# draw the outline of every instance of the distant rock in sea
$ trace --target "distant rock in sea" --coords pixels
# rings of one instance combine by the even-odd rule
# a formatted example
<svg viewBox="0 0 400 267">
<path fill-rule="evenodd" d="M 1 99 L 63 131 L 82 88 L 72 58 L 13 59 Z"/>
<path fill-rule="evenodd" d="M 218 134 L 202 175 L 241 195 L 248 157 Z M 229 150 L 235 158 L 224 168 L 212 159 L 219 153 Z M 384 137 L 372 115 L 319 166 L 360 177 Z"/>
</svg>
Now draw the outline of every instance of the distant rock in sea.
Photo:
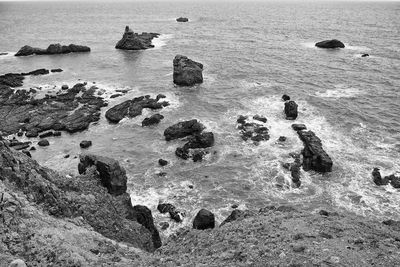
<svg viewBox="0 0 400 267">
<path fill-rule="evenodd" d="M 6 52 L 0 52 L 0 56 L 7 55 L 9 54 Z"/>
<path fill-rule="evenodd" d="M 128 27 L 130 26 L 126 26 L 125 31 L 121 40 L 117 43 L 115 47 L 116 49 L 131 50 L 141 50 L 151 48 L 153 48 L 152 41 L 153 38 L 157 38 L 160 34 L 156 33 L 148 33 L 144 32 L 141 34 L 135 33 Z"/>
<path fill-rule="evenodd" d="M 197 83 L 202 83 L 203 81 L 202 70 L 203 72 L 203 65 L 200 63 L 194 61 L 185 56 L 181 55 L 176 55 L 173 61 L 173 82 L 178 85 L 191 86 Z"/>
<path fill-rule="evenodd" d="M 361 57 L 369 57 L 369 54 L 362 54 Z"/>
<path fill-rule="evenodd" d="M 67 46 L 68 45 L 62 45 L 58 43 L 56 44 L 50 44 L 48 48 L 46 49 L 36 48 L 26 45 L 21 48 L 15 55 L 15 56 L 19 56 L 40 55 L 46 55 L 61 54 L 65 54 L 75 52 L 90 52 L 90 48 L 86 46 L 80 45 L 71 44 Z"/>
<path fill-rule="evenodd" d="M 341 41 L 334 39 L 330 40 L 327 40 L 316 43 L 315 46 L 319 47 L 320 48 L 326 48 L 330 49 L 335 48 L 344 48 L 345 46 Z"/>
<path fill-rule="evenodd" d="M 188 18 L 184 17 L 180 17 L 175 20 L 178 22 L 187 22 L 190 20 Z"/>
</svg>

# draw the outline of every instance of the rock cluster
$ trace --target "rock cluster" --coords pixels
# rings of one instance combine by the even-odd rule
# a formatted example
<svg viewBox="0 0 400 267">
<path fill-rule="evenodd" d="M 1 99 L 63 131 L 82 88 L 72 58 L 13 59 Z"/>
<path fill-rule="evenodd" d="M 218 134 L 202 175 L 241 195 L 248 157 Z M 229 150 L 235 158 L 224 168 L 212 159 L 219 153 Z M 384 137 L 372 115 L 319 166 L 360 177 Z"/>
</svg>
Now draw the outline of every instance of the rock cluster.
<svg viewBox="0 0 400 267">
<path fill-rule="evenodd" d="M 115 47 L 116 49 L 131 50 L 141 50 L 151 48 L 153 48 L 152 41 L 153 38 L 157 38 L 160 34 L 156 33 L 148 33 L 144 32 L 141 34 L 135 33 L 128 27 L 130 26 L 126 26 L 125 31 L 121 40 L 117 43 Z"/>
<path fill-rule="evenodd" d="M 57 44 L 53 44 L 49 45 L 47 49 L 36 48 L 26 45 L 21 48 L 15 55 L 15 56 L 19 56 L 40 55 L 46 55 L 61 54 L 65 54 L 75 52 L 90 52 L 90 48 L 86 46 L 80 45 L 71 44 L 69 45 L 62 45 L 58 43 Z"/>
<path fill-rule="evenodd" d="M 400 188 L 400 175 L 398 176 L 397 176 L 394 174 L 383 177 L 381 175 L 379 168 L 374 168 L 372 173 L 373 181 L 376 185 L 380 186 L 384 185 L 388 185 L 389 183 L 395 188 Z"/>
<path fill-rule="evenodd" d="M 179 122 L 167 128 L 164 132 L 164 134 L 166 141 L 188 137 L 186 142 L 183 147 L 178 147 L 175 152 L 176 155 L 181 158 L 186 160 L 192 157 L 193 161 L 201 161 L 206 152 L 203 149 L 214 146 L 214 134 L 211 132 L 202 132 L 206 128 L 202 124 L 195 119 L 186 121 Z"/>
<path fill-rule="evenodd" d="M 170 216 L 170 218 L 177 222 L 182 222 L 184 215 L 181 211 L 177 210 L 177 208 L 173 205 L 169 203 L 159 203 L 157 207 L 158 211 L 163 214 L 168 212 Z"/>
<path fill-rule="evenodd" d="M 264 116 L 257 115 L 253 116 L 253 120 L 261 122 L 263 124 L 261 124 L 257 122 L 249 122 L 248 120 L 248 116 L 246 116 L 240 115 L 237 120 L 238 125 L 237 127 L 240 131 L 240 135 L 244 141 L 251 140 L 256 144 L 257 144 L 262 141 L 266 141 L 270 139 L 268 127 L 267 128 L 264 124 L 268 121 L 267 120 Z"/>
<path fill-rule="evenodd" d="M 316 43 L 315 46 L 321 48 L 326 48 L 330 49 L 337 48 L 344 48 L 345 46 L 341 41 L 334 39 L 330 40 L 327 40 Z"/>
<path fill-rule="evenodd" d="M 176 55 L 173 61 L 173 82 L 178 85 L 185 86 L 191 86 L 203 82 L 203 77 L 202 73 L 203 69 L 203 65 L 200 63 L 194 61 L 185 56 L 181 55 Z"/>
<path fill-rule="evenodd" d="M 145 107 L 153 110 L 160 109 L 169 105 L 168 101 L 163 101 L 159 102 L 160 98 L 165 98 L 165 96 L 160 94 L 153 100 L 149 95 L 133 98 L 135 99 L 125 101 L 109 109 L 105 114 L 105 116 L 109 122 L 117 123 L 125 117 L 132 118 L 142 114 L 142 111 Z"/>
</svg>

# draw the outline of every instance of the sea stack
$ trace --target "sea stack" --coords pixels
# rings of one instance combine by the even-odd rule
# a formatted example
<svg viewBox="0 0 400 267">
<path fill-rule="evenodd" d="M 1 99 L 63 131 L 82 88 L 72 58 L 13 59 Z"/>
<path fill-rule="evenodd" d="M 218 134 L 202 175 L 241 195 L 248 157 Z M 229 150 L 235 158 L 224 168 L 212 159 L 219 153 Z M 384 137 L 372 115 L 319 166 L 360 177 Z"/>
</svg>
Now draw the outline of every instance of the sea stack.
<svg viewBox="0 0 400 267">
<path fill-rule="evenodd" d="M 141 50 L 151 48 L 153 48 L 152 41 L 153 38 L 157 38 L 160 34 L 156 33 L 149 33 L 143 32 L 142 34 L 134 33 L 132 29 L 131 30 L 129 26 L 126 26 L 125 29 L 122 39 L 117 43 L 115 47 L 116 49 L 131 50 Z"/>
<path fill-rule="evenodd" d="M 200 63 L 194 61 L 185 56 L 181 55 L 176 55 L 173 61 L 173 66 L 174 70 L 173 73 L 173 82 L 178 85 L 187 86 L 191 86 L 195 84 L 203 82 L 203 75 L 202 77 L 203 65 Z"/>
<path fill-rule="evenodd" d="M 321 48 L 333 49 L 334 48 L 345 48 L 345 45 L 340 41 L 336 39 L 331 39 L 333 40 L 327 40 L 316 43 L 315 46 Z"/>
</svg>

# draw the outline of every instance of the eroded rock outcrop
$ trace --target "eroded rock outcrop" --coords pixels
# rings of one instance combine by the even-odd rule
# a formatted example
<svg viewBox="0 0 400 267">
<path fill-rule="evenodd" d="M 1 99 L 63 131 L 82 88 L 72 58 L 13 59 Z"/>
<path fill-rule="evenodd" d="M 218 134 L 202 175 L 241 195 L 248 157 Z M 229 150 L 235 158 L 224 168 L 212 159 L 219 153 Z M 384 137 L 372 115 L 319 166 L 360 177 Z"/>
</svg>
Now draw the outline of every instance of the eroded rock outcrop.
<svg viewBox="0 0 400 267">
<path fill-rule="evenodd" d="M 202 73 L 203 69 L 203 65 L 200 63 L 194 61 L 185 56 L 181 55 L 176 55 L 173 61 L 173 82 L 178 85 L 187 86 L 191 86 L 195 84 L 203 82 L 203 77 Z"/>
<path fill-rule="evenodd" d="M 62 45 L 58 43 L 56 44 L 50 44 L 48 48 L 46 49 L 37 48 L 26 45 L 21 48 L 15 55 L 15 56 L 19 56 L 40 55 L 46 55 L 61 54 L 65 54 L 75 52 L 90 52 L 90 48 L 86 46 L 80 45 L 71 44 L 69 45 Z"/>
<path fill-rule="evenodd" d="M 341 41 L 334 39 L 330 40 L 327 40 L 316 43 L 315 46 L 321 48 L 326 48 L 330 49 L 337 48 L 344 48 L 345 46 Z"/>
<path fill-rule="evenodd" d="M 153 38 L 157 38 L 160 34 L 156 33 L 148 33 L 144 32 L 141 34 L 135 33 L 128 27 L 130 26 L 126 26 L 125 31 L 121 40 L 116 44 L 115 48 L 119 49 L 128 50 L 141 50 L 151 48 L 153 48 L 152 41 Z"/>
<path fill-rule="evenodd" d="M 237 127 L 240 131 L 241 138 L 245 141 L 249 140 L 249 139 L 255 143 L 253 144 L 257 144 L 262 141 L 266 141 L 270 139 L 269 131 L 268 127 L 264 125 L 267 121 L 267 119 L 263 116 L 257 115 L 253 116 L 253 120 L 257 121 L 255 122 L 250 122 L 248 116 L 239 115 L 237 121 L 238 125 Z"/>
<path fill-rule="evenodd" d="M 161 109 L 169 105 L 168 101 L 163 101 L 159 102 L 160 99 L 166 97 L 162 95 L 158 95 L 155 99 L 150 98 L 150 95 L 145 96 L 137 97 L 131 100 L 125 101 L 109 109 L 105 114 L 105 116 L 109 122 L 117 123 L 125 117 L 132 118 L 141 115 L 144 108 L 148 108 L 154 110 Z"/>
</svg>

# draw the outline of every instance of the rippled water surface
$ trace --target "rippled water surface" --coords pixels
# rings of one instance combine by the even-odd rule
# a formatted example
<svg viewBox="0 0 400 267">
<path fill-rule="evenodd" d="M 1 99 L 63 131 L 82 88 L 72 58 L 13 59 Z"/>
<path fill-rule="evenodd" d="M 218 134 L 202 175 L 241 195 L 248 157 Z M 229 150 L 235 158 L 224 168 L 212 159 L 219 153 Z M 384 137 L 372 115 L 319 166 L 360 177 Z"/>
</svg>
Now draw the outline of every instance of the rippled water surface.
<svg viewBox="0 0 400 267">
<path fill-rule="evenodd" d="M 188 224 L 198 209 L 204 207 L 217 212 L 218 221 L 228 214 L 232 204 L 254 208 L 277 202 L 302 204 L 311 208 L 326 204 L 340 207 L 368 216 L 400 218 L 400 192 L 390 187 L 377 187 L 372 183 L 371 172 L 374 166 L 380 167 L 384 176 L 400 170 L 400 21 L 400 3 L 352 3 L 347 1 L 338 3 L 244 2 L 100 3 L 66 2 L 40 3 L 0 3 L 0 52 L 10 52 L 5 56 L 0 56 L 0 73 L 29 71 L 39 68 L 63 68 L 63 73 L 25 79 L 25 87 L 41 86 L 47 89 L 64 84 L 72 85 L 79 80 L 95 83 L 109 95 L 121 88 L 130 90 L 126 96 L 109 100 L 110 106 L 139 95 L 164 93 L 171 105 L 160 112 L 166 117 L 158 126 L 142 128 L 141 121 L 152 111 L 145 111 L 142 116 L 124 120 L 117 125 L 108 124 L 104 117 L 87 131 L 50 140 L 51 146 L 34 152 L 33 157 L 47 166 L 66 173 L 76 174 L 78 161 L 74 156 L 80 154 L 79 141 L 90 138 L 94 144 L 89 151 L 118 159 L 127 170 L 129 177 L 129 186 L 134 204 L 145 204 L 151 207 L 158 221 L 166 220 L 155 211 L 159 199 L 165 199 L 186 211 Z M 302 186 L 298 189 L 276 187 L 277 183 L 290 180 L 290 173 L 281 167 L 282 162 L 291 162 L 289 152 L 300 152 L 302 144 L 283 115 L 283 102 L 279 99 L 283 93 L 289 94 L 299 105 L 298 123 L 304 123 L 322 139 L 324 147 L 334 162 L 333 172 L 325 175 L 302 172 Z M 163 138 L 164 129 L 180 120 L 198 118 L 216 137 L 216 144 L 201 164 L 175 158 L 174 151 L 183 141 L 166 142 Z M 190 88 L 175 87 L 172 82 L 172 59 L 177 54 L 183 54 L 204 64 L 204 84 Z M 271 140 L 258 146 L 242 141 L 236 128 L 236 119 L 239 114 L 261 114 L 267 117 L 271 135 Z M 49 56 L 13 57 L 13 53 L 26 44 L 43 48 L 55 42 L 83 44 L 92 47 L 92 53 Z M 162 37 L 154 40 L 155 48 L 144 51 L 121 51 L 113 48 L 121 36 L 126 24 L 136 32 L 160 32 Z M 339 50 L 324 50 L 313 47 L 315 42 L 332 38 L 341 39 L 347 48 Z M 160 157 L 172 162 L 162 169 L 157 162 Z M 175 17 L 188 16 L 190 23 L 176 23 Z M 283 144 L 276 142 L 280 135 L 289 139 Z M 369 58 L 360 58 L 363 53 L 371 54 Z M 166 172 L 167 176 L 159 177 L 159 172 Z M 64 159 L 64 154 L 71 154 L 70 159 Z"/>
</svg>

